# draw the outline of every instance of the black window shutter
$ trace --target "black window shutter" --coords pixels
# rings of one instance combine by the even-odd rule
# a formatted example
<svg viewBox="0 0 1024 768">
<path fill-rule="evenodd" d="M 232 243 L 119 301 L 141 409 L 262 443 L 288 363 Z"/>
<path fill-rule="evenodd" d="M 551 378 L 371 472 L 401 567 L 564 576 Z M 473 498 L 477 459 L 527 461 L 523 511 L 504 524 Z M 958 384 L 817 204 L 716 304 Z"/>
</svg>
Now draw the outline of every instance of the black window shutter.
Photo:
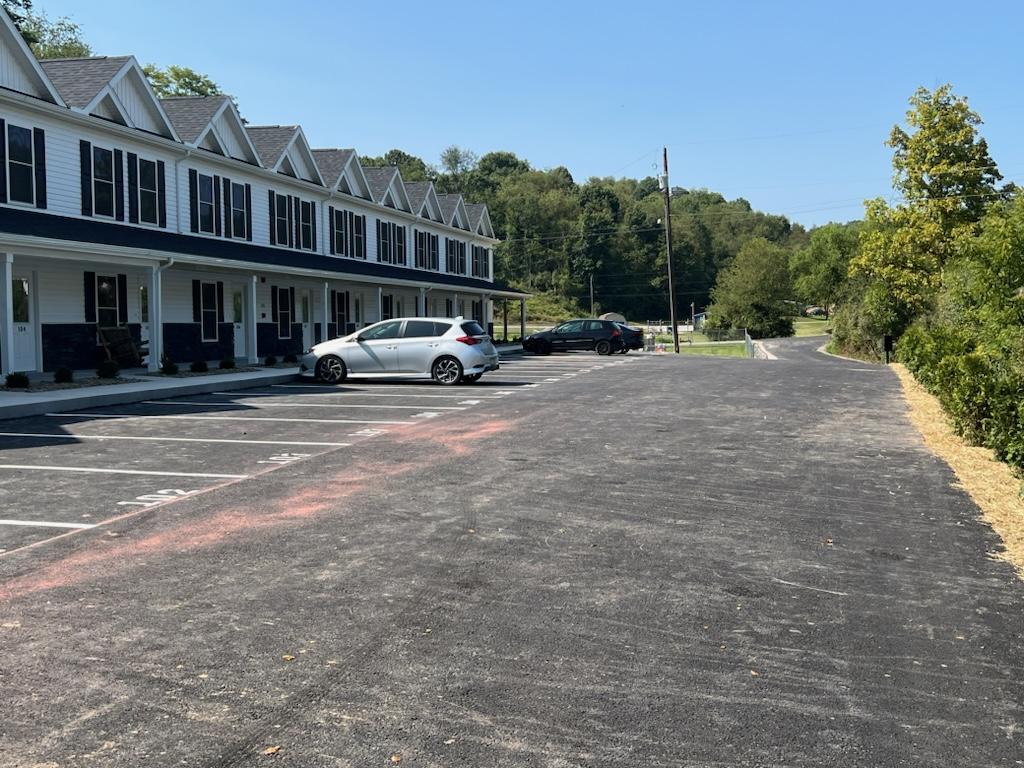
<svg viewBox="0 0 1024 768">
<path fill-rule="evenodd" d="M 335 234 L 335 210 L 333 206 L 329 206 L 328 211 L 329 211 L 328 222 L 329 232 L 328 230 L 329 249 L 329 253 L 333 255 L 336 253 Z"/>
<path fill-rule="evenodd" d="M 232 216 L 233 206 L 231 190 L 231 183 L 229 179 L 225 177 L 223 181 L 224 217 L 224 223 L 223 230 L 225 238 L 231 238 L 233 235 L 233 225 Z"/>
<path fill-rule="evenodd" d="M 276 221 L 275 198 L 275 192 L 271 189 L 268 193 L 269 201 L 270 230 L 269 231 L 270 236 L 269 241 L 272 244 L 277 244 L 276 235 Z"/>
<path fill-rule="evenodd" d="M 220 177 L 215 175 L 213 178 L 214 208 L 214 234 L 220 237 L 222 233 L 221 218 L 221 194 Z"/>
<path fill-rule="evenodd" d="M 291 197 L 292 207 L 294 213 L 293 218 L 294 225 L 292 229 L 292 236 L 293 240 L 292 245 L 296 248 L 301 248 L 301 205 L 298 197 Z"/>
<path fill-rule="evenodd" d="M 359 243 L 360 253 L 358 254 L 361 258 L 365 259 L 367 255 L 367 245 L 366 238 L 367 234 L 366 225 L 366 216 L 364 215 L 358 216 L 360 237 Z"/>
<path fill-rule="evenodd" d="M 124 173 L 123 152 L 119 149 L 114 149 L 114 175 L 115 197 L 115 218 L 119 221 L 124 221 L 125 217 Z"/>
<path fill-rule="evenodd" d="M 190 217 L 190 232 L 198 232 L 198 175 L 196 169 L 189 169 L 189 195 Z"/>
<path fill-rule="evenodd" d="M 253 240 L 252 225 L 252 209 L 251 188 L 251 184 L 245 184 L 245 207 L 246 213 L 245 217 L 246 221 L 246 238 L 249 242 Z"/>
<path fill-rule="evenodd" d="M 7 203 L 7 174 L 6 151 L 6 124 L 4 120 L 0 119 L 0 203 Z"/>
<path fill-rule="evenodd" d="M 311 243 L 313 251 L 319 251 L 317 236 L 317 223 L 316 206 L 315 202 L 310 202 L 311 234 Z"/>
<path fill-rule="evenodd" d="M 139 219 L 139 199 L 138 176 L 138 159 L 136 154 L 128 152 L 127 157 L 128 204 L 128 221 L 131 223 L 138 223 Z"/>
<path fill-rule="evenodd" d="M 271 311 L 272 321 L 277 324 L 278 321 L 278 290 L 276 286 L 271 286 Z"/>
<path fill-rule="evenodd" d="M 90 142 L 82 140 L 80 144 L 81 176 L 81 208 L 83 216 L 92 216 L 93 211 L 92 194 L 92 150 Z"/>
<path fill-rule="evenodd" d="M 219 324 L 225 322 L 224 293 L 224 283 L 221 281 L 217 281 L 216 285 L 217 305 L 217 320 Z"/>
<path fill-rule="evenodd" d="M 296 317 L 295 296 L 295 289 L 293 286 L 289 288 L 289 306 L 288 317 L 289 323 L 293 323 Z"/>
<path fill-rule="evenodd" d="M 117 274 L 117 281 L 118 315 L 118 320 L 119 324 L 126 324 L 128 321 L 128 309 L 127 305 L 128 299 L 127 282 L 127 278 L 126 274 Z"/>
<path fill-rule="evenodd" d="M 192 281 L 192 306 L 193 322 L 202 322 L 201 308 L 201 281 L 196 279 Z"/>
<path fill-rule="evenodd" d="M 293 204 L 293 199 L 291 196 L 287 196 L 287 214 L 288 236 L 287 246 L 292 247 L 294 242 L 294 229 Z"/>
<path fill-rule="evenodd" d="M 158 223 L 161 228 L 166 228 L 167 224 L 166 213 L 166 190 L 165 165 L 164 161 L 157 161 Z"/>
<path fill-rule="evenodd" d="M 39 128 L 34 128 L 33 133 L 35 156 L 35 165 L 34 169 L 36 192 L 36 208 L 41 209 L 47 209 L 46 168 L 45 159 L 45 140 L 44 131 Z M 4 138 L 0 135 L 0 144 Z"/>
<path fill-rule="evenodd" d="M 331 319 L 336 321 L 337 317 L 338 294 L 336 290 L 331 290 L 330 294 L 331 298 Z"/>
<path fill-rule="evenodd" d="M 96 322 L 96 282 L 95 273 L 88 271 L 84 273 L 84 310 L 85 322 L 90 323 Z"/>
</svg>

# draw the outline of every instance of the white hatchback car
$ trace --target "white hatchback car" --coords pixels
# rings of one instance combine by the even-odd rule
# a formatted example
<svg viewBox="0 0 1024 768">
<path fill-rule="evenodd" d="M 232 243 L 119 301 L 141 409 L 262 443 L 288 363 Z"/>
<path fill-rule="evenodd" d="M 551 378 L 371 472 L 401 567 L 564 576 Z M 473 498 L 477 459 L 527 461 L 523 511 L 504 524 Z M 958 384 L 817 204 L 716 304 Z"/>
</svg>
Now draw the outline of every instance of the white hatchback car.
<svg viewBox="0 0 1024 768">
<path fill-rule="evenodd" d="M 488 335 L 476 321 L 458 318 L 400 318 L 382 321 L 345 336 L 317 344 L 310 348 L 301 360 L 301 371 L 327 383 L 335 384 L 343 382 L 349 375 L 430 377 L 440 384 L 474 383 L 485 373 L 499 368 L 498 353 Z"/>
</svg>

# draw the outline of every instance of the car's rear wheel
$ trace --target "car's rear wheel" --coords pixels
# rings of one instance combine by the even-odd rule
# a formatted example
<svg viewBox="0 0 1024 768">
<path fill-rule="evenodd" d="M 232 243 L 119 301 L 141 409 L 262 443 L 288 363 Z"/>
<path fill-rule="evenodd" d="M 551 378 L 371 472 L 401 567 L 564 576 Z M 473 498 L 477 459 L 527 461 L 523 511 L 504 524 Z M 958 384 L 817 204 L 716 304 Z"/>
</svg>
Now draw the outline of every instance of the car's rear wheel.
<svg viewBox="0 0 1024 768">
<path fill-rule="evenodd" d="M 341 384 L 347 377 L 347 369 L 343 360 L 335 355 L 328 355 L 319 359 L 316 365 L 315 376 L 319 380 L 329 384 Z"/>
<path fill-rule="evenodd" d="M 472 384 L 480 380 L 482 374 L 480 373 L 474 374 L 464 375 L 461 380 L 463 384 Z"/>
<path fill-rule="evenodd" d="M 460 362 L 456 358 L 449 356 L 444 356 L 435 361 L 431 369 L 432 378 L 438 383 L 444 385 L 453 385 L 458 383 L 463 377 L 463 368 Z"/>
<path fill-rule="evenodd" d="M 611 342 L 607 340 L 599 340 L 595 345 L 594 350 L 600 355 L 609 355 L 612 353 L 612 349 Z"/>
<path fill-rule="evenodd" d="M 547 355 L 551 353 L 551 343 L 545 340 L 537 340 L 534 345 L 534 353 L 537 355 Z"/>
</svg>

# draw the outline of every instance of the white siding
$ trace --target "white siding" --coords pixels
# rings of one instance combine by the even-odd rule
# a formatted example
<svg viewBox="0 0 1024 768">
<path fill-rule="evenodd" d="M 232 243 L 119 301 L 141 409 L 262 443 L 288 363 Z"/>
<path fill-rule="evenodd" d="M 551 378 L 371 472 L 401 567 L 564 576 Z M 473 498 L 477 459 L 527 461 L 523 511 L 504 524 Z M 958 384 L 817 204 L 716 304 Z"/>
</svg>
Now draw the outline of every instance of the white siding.
<svg viewBox="0 0 1024 768">
<path fill-rule="evenodd" d="M 113 90 L 128 114 L 130 119 L 137 127 L 150 132 L 166 136 L 167 130 L 161 120 L 150 95 L 143 87 L 132 73 L 129 72 L 113 86 Z"/>
<path fill-rule="evenodd" d="M 0 38 L 0 86 L 15 91 L 49 99 L 49 95 L 44 93 L 42 88 L 37 85 L 37 78 L 29 74 L 28 63 L 24 61 L 20 51 L 6 45 Z"/>
</svg>

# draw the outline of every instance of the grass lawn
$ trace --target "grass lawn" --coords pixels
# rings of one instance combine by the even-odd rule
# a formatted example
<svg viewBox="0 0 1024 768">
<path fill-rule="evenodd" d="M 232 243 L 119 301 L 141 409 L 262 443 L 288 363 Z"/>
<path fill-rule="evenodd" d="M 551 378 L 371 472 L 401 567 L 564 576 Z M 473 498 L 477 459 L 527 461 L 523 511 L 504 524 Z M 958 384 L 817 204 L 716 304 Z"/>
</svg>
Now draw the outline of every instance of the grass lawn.
<svg viewBox="0 0 1024 768">
<path fill-rule="evenodd" d="M 826 330 L 830 327 L 830 322 L 818 317 L 801 317 L 794 319 L 793 324 L 796 337 L 814 336 L 826 334 Z"/>
<path fill-rule="evenodd" d="M 735 343 L 720 343 L 704 346 L 700 346 L 680 345 L 680 354 L 689 355 L 698 355 L 727 356 L 745 358 L 747 357 L 745 344 L 743 342 Z"/>
</svg>

